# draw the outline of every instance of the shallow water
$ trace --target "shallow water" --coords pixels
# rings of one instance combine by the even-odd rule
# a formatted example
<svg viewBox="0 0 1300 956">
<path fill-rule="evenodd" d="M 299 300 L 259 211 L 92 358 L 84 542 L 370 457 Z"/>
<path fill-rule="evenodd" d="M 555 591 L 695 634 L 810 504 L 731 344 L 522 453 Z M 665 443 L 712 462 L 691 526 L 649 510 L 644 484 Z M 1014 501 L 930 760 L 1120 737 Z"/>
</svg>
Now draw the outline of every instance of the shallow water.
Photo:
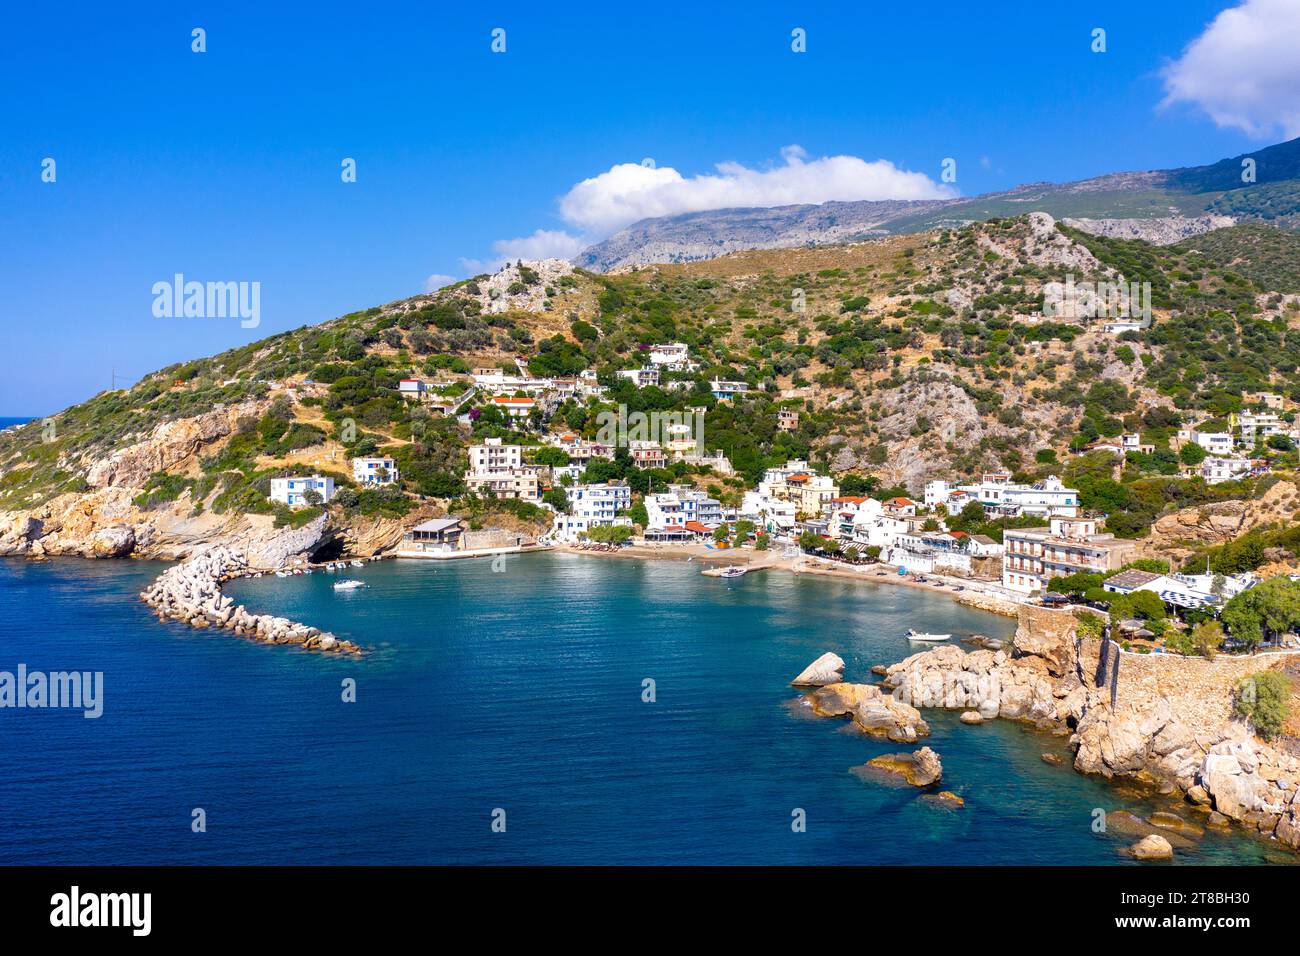
<svg viewBox="0 0 1300 956">
<path fill-rule="evenodd" d="M 500 574 L 486 561 L 389 561 L 346 571 L 370 587 L 336 594 L 330 575 L 242 580 L 226 587 L 252 610 L 281 614 L 328 629 L 374 650 L 362 660 L 313 654 L 157 622 L 135 596 L 164 566 L 158 563 L 0 560 L 0 670 L 99 670 L 105 673 L 105 714 L 95 721 L 70 711 L 0 709 L 0 756 L 9 778 L 0 791 L 0 863 L 1114 864 L 1130 840 L 1091 832 L 1094 808 L 1148 810 L 1157 806 L 1039 758 L 1046 749 L 1065 753 L 1063 740 L 1003 721 L 968 728 L 948 712 L 926 712 L 944 767 L 943 786 L 967 799 L 961 811 L 932 806 L 913 791 L 863 783 L 849 768 L 902 747 L 861 737 L 846 722 L 809 717 L 787 681 L 826 649 L 845 657 L 849 680 L 867 680 L 870 666 L 906 657 L 905 628 L 1008 636 L 1013 623 L 919 590 L 765 571 L 731 581 L 702 577 L 692 563 L 540 554 L 508 557 Z M 1245 863 L 1294 858 L 1256 839 L 1208 833 L 1180 862 Z M 206 811 L 207 833 L 191 832 L 193 808 Z M 343 679 L 356 679 L 357 702 L 341 701 Z M 806 811 L 806 833 L 790 828 L 795 809 Z M 490 828 L 497 809 L 505 810 L 506 832 Z M 655 681 L 655 702 L 642 701 L 645 679 Z"/>
</svg>

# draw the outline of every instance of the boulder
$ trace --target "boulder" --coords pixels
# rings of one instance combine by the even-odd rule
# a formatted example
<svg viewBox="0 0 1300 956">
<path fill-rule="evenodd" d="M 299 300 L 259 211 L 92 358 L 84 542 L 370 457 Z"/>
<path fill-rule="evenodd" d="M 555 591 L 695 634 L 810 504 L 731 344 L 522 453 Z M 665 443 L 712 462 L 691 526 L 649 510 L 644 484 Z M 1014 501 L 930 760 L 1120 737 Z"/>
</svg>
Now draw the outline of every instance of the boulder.
<svg viewBox="0 0 1300 956">
<path fill-rule="evenodd" d="M 116 525 L 98 530 L 93 536 L 90 543 L 90 552 L 93 557 L 100 558 L 112 558 L 123 557 L 130 554 L 134 550 L 136 542 L 134 531 L 129 525 Z"/>
<path fill-rule="evenodd" d="M 959 718 L 962 723 L 973 725 L 983 723 L 986 718 L 977 711 L 963 711 Z"/>
<path fill-rule="evenodd" d="M 790 683 L 795 687 L 818 687 L 842 682 L 845 663 L 839 656 L 831 652 L 827 652 L 814 661 Z"/>
<path fill-rule="evenodd" d="M 1130 851 L 1135 858 L 1142 861 L 1151 861 L 1170 860 L 1173 855 L 1173 849 L 1170 843 L 1163 837 L 1152 833 L 1131 846 Z"/>
<path fill-rule="evenodd" d="M 1164 830 L 1171 830 L 1190 837 L 1198 837 L 1204 834 L 1203 828 L 1173 813 L 1164 811 L 1158 811 L 1153 813 L 1147 818 L 1147 822 Z"/>
<path fill-rule="evenodd" d="M 873 769 L 877 772 L 897 776 L 911 786 L 926 787 L 938 782 L 942 776 L 942 768 L 939 755 L 927 746 L 913 753 L 903 753 L 884 755 L 871 759 L 865 766 Z"/>
</svg>

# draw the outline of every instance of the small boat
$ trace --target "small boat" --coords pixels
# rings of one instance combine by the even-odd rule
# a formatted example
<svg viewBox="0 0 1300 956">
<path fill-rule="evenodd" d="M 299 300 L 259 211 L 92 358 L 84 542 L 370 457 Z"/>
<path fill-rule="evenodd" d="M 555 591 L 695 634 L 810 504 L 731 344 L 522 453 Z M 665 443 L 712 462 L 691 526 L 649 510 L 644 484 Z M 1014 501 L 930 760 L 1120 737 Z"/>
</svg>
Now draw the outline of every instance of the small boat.
<svg viewBox="0 0 1300 956">
<path fill-rule="evenodd" d="M 365 583 L 361 581 L 350 579 L 343 579 L 333 583 L 333 589 L 338 590 L 351 590 L 366 587 Z"/>
<path fill-rule="evenodd" d="M 729 566 L 720 571 L 720 576 L 726 578 L 732 578 L 744 575 L 748 569 L 740 566 Z"/>
<path fill-rule="evenodd" d="M 363 567 L 365 562 L 355 559 L 351 561 L 351 567 Z"/>
<path fill-rule="evenodd" d="M 952 638 L 952 634 L 938 634 L 919 632 L 914 629 L 909 629 L 905 636 L 910 641 L 934 643 L 945 641 Z"/>
<path fill-rule="evenodd" d="M 288 572 L 284 571 L 277 570 L 274 575 L 278 578 L 285 578 L 290 576 Z"/>
</svg>

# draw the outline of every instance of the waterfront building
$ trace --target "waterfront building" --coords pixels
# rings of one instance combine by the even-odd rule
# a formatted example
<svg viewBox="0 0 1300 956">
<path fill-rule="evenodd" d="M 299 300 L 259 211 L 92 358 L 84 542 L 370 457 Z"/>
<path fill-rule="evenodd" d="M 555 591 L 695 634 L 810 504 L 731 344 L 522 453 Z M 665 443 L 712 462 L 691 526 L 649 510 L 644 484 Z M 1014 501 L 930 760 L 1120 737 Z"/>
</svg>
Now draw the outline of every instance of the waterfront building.
<svg viewBox="0 0 1300 956">
<path fill-rule="evenodd" d="M 1120 568 L 1137 554 L 1137 543 L 1102 532 L 1103 518 L 1090 516 L 1078 517 L 1054 516 L 1047 528 L 1009 529 L 1003 532 L 1004 541 L 1002 582 L 1004 587 L 1027 594 L 1043 590 L 1050 579 L 1080 572 L 1103 573 Z"/>
<path fill-rule="evenodd" d="M 402 551 L 409 552 L 441 553 L 459 550 L 463 547 L 464 537 L 464 524 L 462 520 L 452 517 L 431 519 L 414 527 L 403 534 Z"/>
<path fill-rule="evenodd" d="M 571 486 L 563 488 L 568 504 L 568 513 L 555 515 L 553 530 L 561 540 L 575 540 L 582 534 L 596 527 L 622 525 L 631 527 L 631 519 L 622 513 L 631 507 L 631 489 L 623 482 L 605 482 Z"/>
</svg>

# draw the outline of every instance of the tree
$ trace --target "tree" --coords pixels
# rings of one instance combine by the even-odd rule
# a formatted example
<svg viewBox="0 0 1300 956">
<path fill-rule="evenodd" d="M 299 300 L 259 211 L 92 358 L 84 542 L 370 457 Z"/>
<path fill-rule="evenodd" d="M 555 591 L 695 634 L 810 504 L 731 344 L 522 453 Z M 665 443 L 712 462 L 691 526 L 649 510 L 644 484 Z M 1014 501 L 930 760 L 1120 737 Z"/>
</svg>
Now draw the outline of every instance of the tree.
<svg viewBox="0 0 1300 956">
<path fill-rule="evenodd" d="M 543 503 L 547 504 L 554 508 L 557 513 L 567 513 L 569 506 L 567 494 L 562 488 L 554 487 L 544 493 L 542 499 Z"/>
<path fill-rule="evenodd" d="M 1190 466 L 1195 466 L 1200 464 L 1207 456 L 1207 452 L 1200 445 L 1193 442 L 1188 442 L 1182 446 L 1179 453 L 1179 457 L 1183 464 Z"/>
<path fill-rule="evenodd" d="M 535 464 L 553 467 L 560 467 L 567 466 L 570 462 L 570 456 L 561 448 L 547 446 L 536 449 L 531 458 Z"/>
<path fill-rule="evenodd" d="M 760 532 L 756 537 L 755 542 L 755 549 L 759 551 L 766 551 L 770 544 L 770 538 L 768 534 L 764 532 Z"/>
<path fill-rule="evenodd" d="M 633 523 L 643 528 L 647 526 L 649 521 L 647 509 L 643 499 L 639 498 L 629 509 L 628 514 Z"/>
<path fill-rule="evenodd" d="M 1289 716 L 1289 701 L 1292 689 L 1290 682 L 1283 673 L 1273 670 L 1265 670 L 1250 676 L 1239 683 L 1235 692 L 1234 709 L 1236 714 L 1248 720 L 1263 738 L 1272 739 L 1280 733 Z"/>
<path fill-rule="evenodd" d="M 1263 640 L 1265 636 L 1290 632 L 1300 625 L 1300 584 L 1282 576 L 1264 581 L 1231 599 L 1224 607 L 1220 616 L 1234 638 L 1252 648 Z"/>
<path fill-rule="evenodd" d="M 824 541 L 820 536 L 813 532 L 809 531 L 805 531 L 800 534 L 798 541 L 800 548 L 805 551 L 817 550 L 821 549 Z"/>
<path fill-rule="evenodd" d="M 313 507 L 318 506 L 322 503 L 323 499 L 322 494 L 314 489 L 308 489 L 303 496 L 304 500 L 308 505 Z"/>
<path fill-rule="evenodd" d="M 1189 640 L 1192 648 L 1195 652 L 1209 659 L 1213 659 L 1224 638 L 1224 633 L 1222 627 L 1217 621 L 1207 620 L 1196 625 L 1191 632 Z"/>
</svg>

